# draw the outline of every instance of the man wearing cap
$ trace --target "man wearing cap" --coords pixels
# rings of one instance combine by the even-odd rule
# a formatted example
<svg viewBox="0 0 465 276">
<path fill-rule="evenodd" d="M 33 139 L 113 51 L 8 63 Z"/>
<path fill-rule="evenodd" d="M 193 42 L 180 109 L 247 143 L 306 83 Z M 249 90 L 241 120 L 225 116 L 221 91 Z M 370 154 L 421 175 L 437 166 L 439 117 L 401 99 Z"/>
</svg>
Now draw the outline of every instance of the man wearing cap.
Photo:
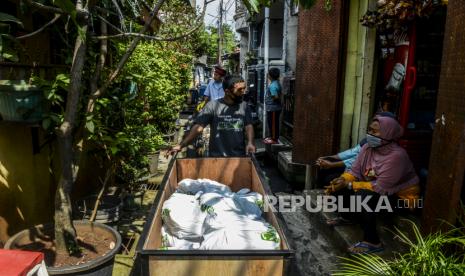
<svg viewBox="0 0 465 276">
<path fill-rule="evenodd" d="M 204 96 L 204 100 L 207 102 L 211 100 L 214 101 L 223 98 L 225 93 L 224 92 L 222 84 L 223 77 L 226 75 L 226 71 L 222 68 L 218 66 L 215 66 L 213 78 L 208 85 L 205 91 Z"/>
</svg>

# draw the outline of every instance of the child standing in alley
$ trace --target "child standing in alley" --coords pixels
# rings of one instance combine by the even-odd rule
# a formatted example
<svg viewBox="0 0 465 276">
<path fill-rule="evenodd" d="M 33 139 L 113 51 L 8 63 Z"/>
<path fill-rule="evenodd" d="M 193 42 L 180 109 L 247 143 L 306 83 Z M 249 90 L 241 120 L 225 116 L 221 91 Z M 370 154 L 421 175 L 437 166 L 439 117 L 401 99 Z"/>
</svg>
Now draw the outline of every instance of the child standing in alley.
<svg viewBox="0 0 465 276">
<path fill-rule="evenodd" d="M 281 86 L 279 82 L 280 70 L 277 68 L 270 68 L 268 74 L 268 80 L 269 84 L 266 92 L 265 99 L 267 116 L 267 120 L 269 131 L 270 137 L 264 139 L 264 144 L 274 144 L 278 143 L 279 133 L 279 117 L 282 109 L 281 102 Z"/>
</svg>

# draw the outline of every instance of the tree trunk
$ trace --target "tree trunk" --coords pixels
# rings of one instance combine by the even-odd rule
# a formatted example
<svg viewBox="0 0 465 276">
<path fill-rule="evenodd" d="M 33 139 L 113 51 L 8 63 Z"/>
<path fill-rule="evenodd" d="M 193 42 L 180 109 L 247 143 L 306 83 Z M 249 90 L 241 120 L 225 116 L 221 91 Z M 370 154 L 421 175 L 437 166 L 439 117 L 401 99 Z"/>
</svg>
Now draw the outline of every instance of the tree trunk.
<svg viewBox="0 0 465 276">
<path fill-rule="evenodd" d="M 77 234 L 72 223 L 72 216 L 71 203 L 69 195 L 65 190 L 62 185 L 65 180 L 60 178 L 60 183 L 57 189 L 55 197 L 55 213 L 54 217 L 55 223 L 55 240 L 56 250 L 60 252 L 67 252 L 71 254 L 78 250 L 77 240 L 76 238 Z"/>
<path fill-rule="evenodd" d="M 102 70 L 103 70 L 105 63 L 106 57 L 108 50 L 108 41 L 109 40 L 105 39 L 101 41 L 100 48 L 100 54 L 99 54 L 96 66 L 93 77 L 91 80 L 90 85 L 90 90 L 91 92 L 99 90 L 98 89 L 98 87 Z M 100 25 L 100 34 L 104 36 L 108 34 L 107 28 L 107 24 L 105 21 L 101 20 Z M 86 111 L 87 112 L 89 112 L 89 107 L 88 107 Z M 88 101 L 93 103 L 93 101 L 89 100 Z M 89 106 L 89 102 L 88 105 Z"/>
<path fill-rule="evenodd" d="M 76 232 L 72 223 L 72 212 L 71 203 L 69 195 L 72 189 L 80 165 L 74 163 L 79 160 L 80 152 L 73 151 L 74 134 L 73 136 L 79 106 L 79 102 L 82 86 L 82 73 L 86 58 L 86 38 L 78 36 L 76 40 L 71 71 L 71 79 L 63 122 L 58 131 L 58 139 L 62 169 L 60 178 L 57 189 L 55 201 L 55 241 L 57 251 L 73 253 L 78 250 L 76 236 Z M 89 101 L 85 109 L 86 114 L 91 114 L 94 109 L 96 99 L 102 95 L 119 74 L 133 52 L 142 38 L 137 36 L 131 43 L 116 68 L 102 86 L 96 90 L 91 92 Z M 146 23 L 140 33 L 145 33 L 165 0 L 158 0 L 153 9 L 150 21 Z M 88 33 L 88 19 L 80 25 L 86 37 Z M 82 1 L 77 1 L 76 6 L 78 10 L 82 10 Z"/>
<path fill-rule="evenodd" d="M 73 158 L 74 154 L 73 147 L 73 131 L 75 127 L 77 114 L 79 107 L 79 102 L 82 86 L 82 73 L 86 58 L 86 45 L 85 38 L 78 35 L 76 39 L 75 47 L 70 75 L 71 75 L 70 88 L 68 94 L 65 113 L 63 122 L 58 131 L 58 136 L 61 164 L 61 174 L 57 189 L 55 201 L 55 236 L 56 248 L 59 252 L 68 250 L 72 254 L 77 248 L 76 232 L 72 223 L 72 212 L 71 203 L 69 195 L 72 190 L 74 180 L 73 175 L 74 168 L 73 165 Z M 87 33 L 87 21 L 81 27 L 86 35 Z"/>
</svg>

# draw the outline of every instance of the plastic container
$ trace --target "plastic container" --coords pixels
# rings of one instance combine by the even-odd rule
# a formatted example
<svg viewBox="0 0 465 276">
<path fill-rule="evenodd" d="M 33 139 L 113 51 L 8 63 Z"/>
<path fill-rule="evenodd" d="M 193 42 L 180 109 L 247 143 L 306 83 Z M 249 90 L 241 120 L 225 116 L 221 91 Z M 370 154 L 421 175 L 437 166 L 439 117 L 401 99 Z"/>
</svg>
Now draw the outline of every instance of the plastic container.
<svg viewBox="0 0 465 276">
<path fill-rule="evenodd" d="M 29 85 L 23 80 L 19 81 L 0 80 L 0 115 L 3 121 L 18 122 L 27 122 L 34 123 L 42 120 L 42 115 L 44 111 L 44 103 L 43 92 L 37 86 Z"/>
</svg>

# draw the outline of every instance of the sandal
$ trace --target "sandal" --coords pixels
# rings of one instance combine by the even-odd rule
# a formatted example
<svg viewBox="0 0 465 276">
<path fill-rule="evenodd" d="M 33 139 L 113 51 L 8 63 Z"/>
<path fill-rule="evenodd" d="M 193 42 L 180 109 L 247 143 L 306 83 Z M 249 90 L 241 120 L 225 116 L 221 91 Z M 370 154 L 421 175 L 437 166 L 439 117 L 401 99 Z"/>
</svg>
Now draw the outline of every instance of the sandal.
<svg viewBox="0 0 465 276">
<path fill-rule="evenodd" d="M 263 143 L 268 144 L 276 144 L 279 143 L 275 140 L 271 138 L 265 138 L 263 141 Z"/>
<path fill-rule="evenodd" d="M 349 253 L 352 254 L 370 254 L 383 251 L 384 249 L 383 245 L 380 242 L 380 245 L 378 246 L 373 245 L 362 241 L 363 242 L 358 242 L 348 248 Z M 365 250 L 359 252 L 353 250 L 357 248 Z"/>
<path fill-rule="evenodd" d="M 330 226 L 334 226 L 332 227 L 339 226 L 347 225 L 351 225 L 355 224 L 353 222 L 342 217 L 338 216 L 338 217 L 332 219 L 328 219 L 326 222 L 327 225 Z"/>
</svg>

